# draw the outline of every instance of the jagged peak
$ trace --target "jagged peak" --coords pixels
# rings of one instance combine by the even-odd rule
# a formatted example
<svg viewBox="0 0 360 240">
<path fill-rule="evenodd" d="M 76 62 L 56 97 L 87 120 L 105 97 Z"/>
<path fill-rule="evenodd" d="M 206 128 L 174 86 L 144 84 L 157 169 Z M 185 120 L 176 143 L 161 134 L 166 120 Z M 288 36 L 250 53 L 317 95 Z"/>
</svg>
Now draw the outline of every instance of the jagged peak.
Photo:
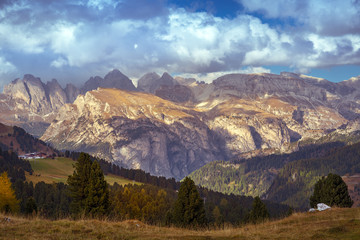
<svg viewBox="0 0 360 240">
<path fill-rule="evenodd" d="M 165 72 L 164 72 L 161 77 L 162 78 L 169 78 L 173 79 L 173 78 L 169 73 Z"/>
<path fill-rule="evenodd" d="M 39 84 L 43 84 L 43 83 L 39 77 L 36 77 L 30 74 L 25 74 L 23 78 L 24 82 L 35 83 Z"/>
<path fill-rule="evenodd" d="M 104 79 L 112 78 L 117 77 L 124 77 L 128 78 L 127 76 L 122 73 L 122 72 L 117 69 L 113 69 L 113 70 L 109 72 L 109 73 L 105 75 Z"/>
<path fill-rule="evenodd" d="M 71 83 L 67 83 L 65 89 L 74 88 L 72 89 L 78 88 L 73 84 Z"/>
<path fill-rule="evenodd" d="M 51 88 L 55 87 L 59 88 L 57 87 L 63 88 L 61 86 L 55 78 L 51 79 L 53 80 L 47 82 L 46 85 L 47 87 L 51 87 Z"/>
<path fill-rule="evenodd" d="M 161 76 L 154 72 L 150 72 L 145 74 L 138 80 L 150 78 L 153 79 L 159 79 L 160 77 Z"/>
</svg>

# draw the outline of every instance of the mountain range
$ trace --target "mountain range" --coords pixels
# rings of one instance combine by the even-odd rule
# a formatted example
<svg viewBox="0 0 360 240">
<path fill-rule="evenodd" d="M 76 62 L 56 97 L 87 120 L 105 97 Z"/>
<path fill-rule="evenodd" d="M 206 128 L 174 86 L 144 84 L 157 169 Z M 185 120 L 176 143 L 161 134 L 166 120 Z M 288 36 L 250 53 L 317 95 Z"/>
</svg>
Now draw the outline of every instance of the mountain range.
<svg viewBox="0 0 360 240">
<path fill-rule="evenodd" d="M 175 178 L 179 180 L 208 163 L 217 160 L 225 160 L 246 158 L 258 155 L 265 155 L 277 152 L 288 153 L 298 150 L 298 140 L 317 139 L 332 133 L 350 133 L 360 129 L 358 119 L 360 112 L 360 77 L 356 77 L 337 83 L 318 78 L 293 73 L 269 74 L 229 74 L 216 79 L 211 83 L 198 82 L 194 79 L 174 77 L 165 72 L 162 76 L 155 73 L 149 73 L 140 78 L 136 88 L 131 80 L 118 70 L 113 70 L 104 77 L 92 77 L 79 89 L 69 83 L 64 89 L 54 80 L 45 84 L 31 75 L 25 75 L 23 79 L 17 79 L 5 87 L 0 97 L 0 120 L 5 123 L 20 126 L 60 150 L 65 149 L 87 152 L 122 166 L 133 168 L 140 168 L 152 174 Z"/>
</svg>

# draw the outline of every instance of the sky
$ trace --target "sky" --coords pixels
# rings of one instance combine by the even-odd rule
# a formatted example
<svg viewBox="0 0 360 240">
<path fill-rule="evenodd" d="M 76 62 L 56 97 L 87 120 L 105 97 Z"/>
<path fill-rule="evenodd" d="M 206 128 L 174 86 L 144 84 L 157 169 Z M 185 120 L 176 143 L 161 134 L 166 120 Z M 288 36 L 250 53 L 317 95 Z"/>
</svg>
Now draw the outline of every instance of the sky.
<svg viewBox="0 0 360 240">
<path fill-rule="evenodd" d="M 92 76 L 103 76 L 108 72 L 115 68 L 135 80 L 149 72 L 161 74 L 166 71 L 175 76 L 194 77 L 200 80 L 210 81 L 224 74 L 231 73 L 244 73 L 265 72 L 278 74 L 283 71 L 295 72 L 324 78 L 336 82 L 360 75 L 360 0 L 200 0 L 196 1 L 182 0 L 9 0 L 0 0 L 0 87 L 28 73 L 40 78 L 45 82 L 55 78 L 63 85 L 69 82 L 79 86 Z"/>
</svg>

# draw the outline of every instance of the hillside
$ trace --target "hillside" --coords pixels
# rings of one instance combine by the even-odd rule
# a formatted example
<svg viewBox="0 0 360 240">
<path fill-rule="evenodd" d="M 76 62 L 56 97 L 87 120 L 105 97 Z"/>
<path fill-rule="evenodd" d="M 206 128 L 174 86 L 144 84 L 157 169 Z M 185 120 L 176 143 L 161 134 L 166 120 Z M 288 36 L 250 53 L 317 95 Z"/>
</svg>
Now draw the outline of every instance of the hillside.
<svg viewBox="0 0 360 240">
<path fill-rule="evenodd" d="M 211 239 L 289 239 L 344 239 L 358 239 L 360 232 L 360 208 L 355 209 L 331 209 L 323 212 L 313 213 L 296 213 L 291 216 L 281 220 L 267 222 L 263 224 L 255 225 L 246 225 L 240 228 L 225 227 L 225 230 L 213 230 L 195 231 L 184 229 L 151 226 L 135 220 L 129 220 L 121 222 L 117 222 L 93 220 L 81 220 L 77 221 L 65 220 L 50 221 L 38 218 L 30 219 L 11 217 L 11 223 L 0 221 L 0 238 L 5 239 L 118 239 Z M 4 219 L 5 215 L 0 215 L 0 219 Z"/>
<path fill-rule="evenodd" d="M 48 155 L 52 155 L 55 151 L 44 143 L 44 142 L 38 139 L 27 133 L 24 129 L 14 126 L 8 126 L 0 123 L 0 147 L 4 150 L 8 150 L 10 149 L 20 155 L 27 153 L 34 152 L 43 152 Z"/>
<path fill-rule="evenodd" d="M 30 159 L 29 161 L 34 172 L 31 175 L 27 173 L 26 178 L 27 181 L 31 181 L 35 184 L 43 180 L 46 183 L 61 182 L 66 183 L 68 176 L 73 174 L 74 169 L 72 165 L 76 162 L 69 158 L 57 157 L 54 159 L 47 158 L 43 159 Z M 135 183 L 134 181 L 117 176 L 112 174 L 107 174 L 109 175 L 105 175 L 105 180 L 112 186 L 116 181 L 119 185 L 123 185 L 131 183 Z"/>
<path fill-rule="evenodd" d="M 329 155 L 333 150 L 343 146 L 346 143 L 340 142 L 334 142 L 315 144 L 309 141 L 310 143 L 299 142 L 297 145 L 298 151 L 286 154 L 271 154 L 267 156 L 260 156 L 247 159 L 243 158 L 236 159 L 229 161 L 218 161 L 212 162 L 195 171 L 189 175 L 195 182 L 197 184 L 213 190 L 229 194 L 234 194 L 250 196 L 259 196 L 264 195 L 271 185 L 274 179 L 280 171 L 287 163 L 303 159 L 316 158 Z"/>
<path fill-rule="evenodd" d="M 114 89 L 104 89 L 100 88 L 77 98 L 73 104 L 65 105 L 58 114 L 56 119 L 46 131 L 41 139 L 51 144 L 56 148 L 61 150 L 82 151 L 87 152 L 94 156 L 105 159 L 123 167 L 143 170 L 157 176 L 173 177 L 179 180 L 206 163 L 219 159 L 226 158 L 221 148 L 220 141 L 215 133 L 211 132 L 208 126 L 200 119 L 201 113 L 185 107 L 179 106 L 171 102 L 147 93 L 126 91 Z"/>
<path fill-rule="evenodd" d="M 296 207 L 308 208 L 309 204 L 309 198 L 313 191 L 314 186 L 316 182 L 321 176 L 325 176 L 329 173 L 334 173 L 343 176 L 346 174 L 353 175 L 360 173 L 360 142 L 352 145 L 340 148 L 327 156 L 317 158 L 303 159 L 288 163 L 284 166 L 274 180 L 271 186 L 266 193 L 266 198 L 272 201 L 284 203 Z"/>
</svg>

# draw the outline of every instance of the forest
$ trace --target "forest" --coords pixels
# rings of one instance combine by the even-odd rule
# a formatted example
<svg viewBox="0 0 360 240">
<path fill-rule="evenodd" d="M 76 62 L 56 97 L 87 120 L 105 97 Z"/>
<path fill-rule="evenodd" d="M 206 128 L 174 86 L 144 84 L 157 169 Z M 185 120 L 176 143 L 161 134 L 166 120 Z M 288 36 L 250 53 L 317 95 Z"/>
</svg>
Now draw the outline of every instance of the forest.
<svg viewBox="0 0 360 240">
<path fill-rule="evenodd" d="M 110 173 L 133 179 L 144 184 L 130 184 L 122 186 L 117 184 L 111 186 L 107 185 L 109 192 L 109 211 L 105 213 L 108 219 L 116 220 L 137 219 L 149 224 L 165 225 L 169 225 L 169 215 L 173 210 L 181 183 L 177 182 L 173 179 L 169 179 L 153 176 L 141 170 L 132 170 L 119 167 L 104 161 L 90 156 L 91 162 L 96 161 L 101 167 L 101 173 Z M 43 182 L 34 183 L 25 181 L 25 172 L 32 172 L 31 166 L 28 161 L 19 159 L 15 153 L 6 151 L 0 151 L 1 172 L 8 172 L 19 206 L 18 213 L 29 216 L 39 216 L 51 219 L 58 219 L 71 217 L 75 217 L 71 208 L 72 197 L 69 193 L 69 185 L 62 183 L 47 184 Z M 197 187 L 199 195 L 204 203 L 204 207 L 207 226 L 223 224 L 239 225 L 247 223 L 252 206 L 253 197 L 237 196 L 232 194 L 228 195 L 206 189 L 207 188 Z M 289 209 L 289 206 L 264 201 L 271 218 L 278 218 L 285 217 Z M 78 156 L 79 154 L 73 152 L 73 156 Z"/>
</svg>

